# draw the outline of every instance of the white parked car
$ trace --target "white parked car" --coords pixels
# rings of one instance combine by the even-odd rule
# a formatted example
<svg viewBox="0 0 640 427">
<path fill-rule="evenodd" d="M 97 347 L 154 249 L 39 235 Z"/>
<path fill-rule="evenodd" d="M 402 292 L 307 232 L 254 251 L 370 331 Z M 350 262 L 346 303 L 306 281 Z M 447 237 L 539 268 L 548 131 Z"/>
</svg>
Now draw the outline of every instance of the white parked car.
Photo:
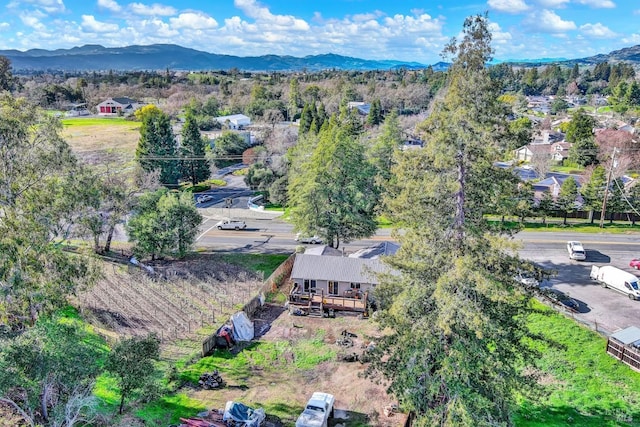
<svg viewBox="0 0 640 427">
<path fill-rule="evenodd" d="M 196 203 L 203 203 L 213 200 L 213 196 L 206 194 L 205 194 L 197 197 L 196 201 L 198 202 Z"/>
<path fill-rule="evenodd" d="M 319 244 L 323 242 L 322 238 L 316 235 L 310 236 L 302 236 L 302 234 L 301 233 L 297 233 L 295 237 L 295 241 L 297 241 L 301 243 L 312 244 Z"/>
<path fill-rule="evenodd" d="M 220 230 L 224 229 L 227 230 L 236 230 L 245 229 L 247 224 L 243 221 L 239 220 L 237 220 L 224 219 L 215 224 L 215 228 L 216 227 Z"/>
<path fill-rule="evenodd" d="M 581 243 L 577 241 L 569 241 L 567 244 L 567 248 L 569 255 L 570 259 L 577 260 L 586 260 L 586 252 L 583 247 Z"/>
<path fill-rule="evenodd" d="M 527 288 L 535 288 L 539 287 L 539 282 L 531 272 L 525 271 L 520 271 L 514 278 L 517 282 L 523 285 Z"/>
</svg>

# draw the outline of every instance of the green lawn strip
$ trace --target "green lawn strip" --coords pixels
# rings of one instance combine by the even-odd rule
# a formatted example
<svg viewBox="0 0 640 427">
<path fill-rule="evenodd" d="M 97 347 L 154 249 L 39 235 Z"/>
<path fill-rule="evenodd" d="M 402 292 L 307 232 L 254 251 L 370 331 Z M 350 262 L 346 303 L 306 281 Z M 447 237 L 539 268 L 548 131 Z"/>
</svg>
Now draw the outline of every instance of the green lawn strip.
<svg viewBox="0 0 640 427">
<path fill-rule="evenodd" d="M 545 381 L 544 402 L 523 402 L 516 418 L 516 426 L 566 426 L 570 425 L 589 426 L 640 426 L 640 374 L 633 371 L 627 366 L 605 353 L 606 341 L 602 336 L 551 310 L 536 303 L 541 312 L 529 316 L 529 325 L 532 332 L 542 335 L 547 341 L 533 344 L 542 353 L 536 367 L 551 377 Z"/>
<path fill-rule="evenodd" d="M 123 118 L 65 118 L 61 120 L 64 127 L 100 126 L 131 126 L 137 128 L 141 126 L 141 122 L 134 121 Z"/>
<path fill-rule="evenodd" d="M 520 228 L 534 231 L 547 232 L 569 231 L 579 233 L 585 233 L 594 234 L 601 233 L 622 234 L 627 233 L 640 232 L 640 223 L 633 225 L 629 222 L 616 222 L 610 223 L 606 220 L 602 228 L 598 227 L 600 222 L 596 221 L 592 224 L 589 220 L 583 220 L 571 219 L 567 221 L 567 225 L 562 224 L 562 219 L 556 218 L 547 218 L 546 222 L 529 220 L 522 223 L 515 221 L 505 221 L 503 222 L 498 219 L 493 219 L 489 217 L 488 222 L 497 225 L 500 223 L 508 229 L 516 229 Z"/>
<path fill-rule="evenodd" d="M 224 254 L 220 256 L 222 260 L 228 263 L 238 265 L 252 271 L 264 273 L 264 279 L 266 279 L 287 259 L 289 255 L 273 254 Z"/>
</svg>

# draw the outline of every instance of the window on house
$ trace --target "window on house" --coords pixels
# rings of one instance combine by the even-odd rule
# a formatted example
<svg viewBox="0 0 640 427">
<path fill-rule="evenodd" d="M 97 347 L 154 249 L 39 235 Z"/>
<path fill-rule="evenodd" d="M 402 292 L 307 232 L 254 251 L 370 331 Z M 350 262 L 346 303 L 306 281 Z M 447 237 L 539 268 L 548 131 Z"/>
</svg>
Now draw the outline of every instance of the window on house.
<svg viewBox="0 0 640 427">
<path fill-rule="evenodd" d="M 316 290 L 316 280 L 304 279 L 303 284 L 303 291 L 306 292 L 315 292 Z"/>
<path fill-rule="evenodd" d="M 361 288 L 361 284 L 359 283 L 353 283 L 353 281 L 350 285 L 350 288 L 353 289 L 359 289 Z"/>
<path fill-rule="evenodd" d="M 339 289 L 338 282 L 336 281 L 329 281 L 328 284 L 328 293 L 332 295 L 338 295 L 339 293 Z"/>
</svg>

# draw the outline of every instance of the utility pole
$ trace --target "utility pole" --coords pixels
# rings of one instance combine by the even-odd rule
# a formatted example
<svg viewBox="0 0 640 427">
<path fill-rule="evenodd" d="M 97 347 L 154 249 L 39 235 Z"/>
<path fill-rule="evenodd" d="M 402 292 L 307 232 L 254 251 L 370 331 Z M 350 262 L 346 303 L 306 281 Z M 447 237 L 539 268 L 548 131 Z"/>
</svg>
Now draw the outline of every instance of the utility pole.
<svg viewBox="0 0 640 427">
<path fill-rule="evenodd" d="M 608 172 L 607 179 L 604 191 L 601 214 L 600 217 L 599 228 L 603 228 L 604 223 L 604 219 L 606 212 L 606 208 L 609 189 L 613 172 L 613 170 L 616 166 L 615 159 L 617 152 L 617 148 L 614 147 L 611 159 L 611 165 Z"/>
</svg>

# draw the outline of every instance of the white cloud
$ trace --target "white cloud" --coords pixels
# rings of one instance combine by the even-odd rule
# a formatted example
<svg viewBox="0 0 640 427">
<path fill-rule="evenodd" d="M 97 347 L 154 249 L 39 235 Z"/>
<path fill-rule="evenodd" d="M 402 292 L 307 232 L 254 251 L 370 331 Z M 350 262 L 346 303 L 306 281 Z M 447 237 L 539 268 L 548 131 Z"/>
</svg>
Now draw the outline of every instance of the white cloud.
<svg viewBox="0 0 640 427">
<path fill-rule="evenodd" d="M 614 8 L 616 7 L 615 3 L 611 0 L 576 0 L 577 3 L 589 6 L 595 8 Z"/>
<path fill-rule="evenodd" d="M 640 34 L 634 33 L 622 38 L 621 37 L 621 42 L 625 44 L 626 45 L 636 45 L 640 44 Z"/>
<path fill-rule="evenodd" d="M 558 8 L 564 8 L 566 4 L 567 4 L 571 1 L 569 0 L 537 0 L 537 3 L 541 6 L 547 8 L 555 9 Z"/>
<path fill-rule="evenodd" d="M 272 26 L 280 27 L 280 29 L 284 29 L 302 31 L 308 31 L 310 28 L 308 23 L 291 15 L 273 15 L 270 10 L 254 0 L 234 0 L 234 5 L 243 11 L 244 14 L 255 20 L 257 24 L 262 24 Z"/>
<path fill-rule="evenodd" d="M 522 0 L 488 0 L 487 4 L 491 9 L 507 13 L 516 14 L 524 12 L 529 10 L 529 6 Z"/>
<path fill-rule="evenodd" d="M 170 16 L 176 14 L 176 9 L 171 6 L 167 6 L 155 3 L 149 6 L 141 3 L 132 3 L 128 6 L 132 12 L 137 15 L 148 16 Z"/>
<path fill-rule="evenodd" d="M 180 29 L 184 28 L 197 30 L 212 29 L 218 27 L 217 21 L 213 18 L 203 13 L 189 12 L 181 13 L 177 18 L 170 18 L 171 26 L 175 29 Z"/>
<path fill-rule="evenodd" d="M 97 21 L 94 16 L 90 15 L 82 15 L 82 21 L 81 26 L 84 31 L 94 32 L 99 33 L 114 32 L 118 30 L 119 26 L 116 24 L 110 24 Z"/>
<path fill-rule="evenodd" d="M 23 24 L 36 30 L 43 30 L 47 27 L 41 22 L 41 18 L 43 18 L 43 14 L 36 12 L 24 12 L 20 14 L 20 18 Z"/>
<path fill-rule="evenodd" d="M 618 35 L 607 27 L 600 23 L 594 24 L 587 24 L 580 26 L 580 30 L 584 35 L 595 38 L 614 38 L 618 36 Z"/>
<path fill-rule="evenodd" d="M 512 39 L 512 36 L 510 32 L 504 32 L 498 24 L 494 22 L 489 22 L 488 28 L 491 33 L 492 37 L 492 42 L 497 45 L 509 43 Z"/>
<path fill-rule="evenodd" d="M 24 6 L 25 4 L 29 4 L 50 14 L 58 13 L 62 13 L 66 10 L 64 4 L 62 0 L 21 0 L 13 2 L 9 6 L 18 6 L 16 5 Z"/>
<path fill-rule="evenodd" d="M 566 21 L 564 20 L 554 12 L 546 9 L 537 12 L 528 16 L 524 23 L 532 31 L 546 33 L 562 33 L 566 31 L 574 30 L 577 28 L 575 23 L 572 21 Z"/>
<path fill-rule="evenodd" d="M 108 10 L 114 12 L 118 12 L 122 10 L 122 7 L 114 0 L 98 0 L 97 4 L 99 8 Z"/>
<path fill-rule="evenodd" d="M 5 31 L 10 29 L 11 27 L 11 25 L 10 24 L 6 22 L 2 22 L 1 24 L 0 22 L 0 31 Z"/>
</svg>

